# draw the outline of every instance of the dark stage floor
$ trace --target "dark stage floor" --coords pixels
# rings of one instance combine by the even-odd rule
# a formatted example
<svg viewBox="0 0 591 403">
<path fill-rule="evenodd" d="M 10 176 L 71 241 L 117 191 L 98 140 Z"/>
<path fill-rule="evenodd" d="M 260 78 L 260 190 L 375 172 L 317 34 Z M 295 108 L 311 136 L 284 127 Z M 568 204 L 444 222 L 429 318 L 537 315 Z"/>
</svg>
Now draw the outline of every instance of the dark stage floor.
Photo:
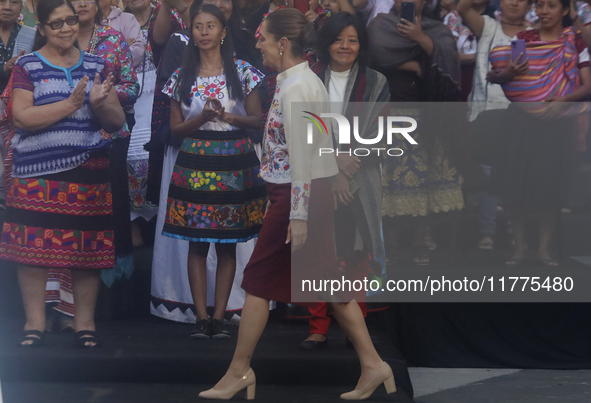
<svg viewBox="0 0 591 403">
<path fill-rule="evenodd" d="M 184 384 L 101 383 L 11 383 L 2 386 L 4 391 L 4 403 L 79 403 L 84 402 L 105 403 L 184 403 L 202 401 L 197 396 L 200 391 L 207 389 L 212 385 Z M 272 403 L 284 402 L 289 403 L 320 403 L 343 402 L 339 397 L 341 393 L 348 391 L 347 387 L 339 386 L 317 386 L 257 385 L 255 402 Z M 412 399 L 402 393 L 396 393 L 392 395 L 386 395 L 385 389 L 381 386 L 367 402 L 388 402 L 412 403 Z M 245 401 L 244 394 L 239 394 L 232 400 Z"/>
<path fill-rule="evenodd" d="M 4 403 L 31 402 L 41 403 L 66 402 L 162 402 L 191 401 L 195 399 L 198 391 L 211 387 L 223 374 L 229 363 L 235 344 L 237 327 L 230 327 L 233 338 L 229 340 L 191 340 L 189 336 L 192 326 L 155 319 L 101 323 L 98 328 L 105 344 L 98 349 L 86 350 L 75 347 L 72 334 L 50 333 L 45 346 L 37 349 L 25 349 L 17 347 L 19 323 L 1 327 L 0 333 L 0 376 L 5 397 Z M 331 328 L 329 335 L 329 349 L 317 351 L 302 351 L 297 344 L 306 337 L 308 330 L 307 323 L 275 319 L 268 326 L 257 349 L 252 365 L 257 375 L 257 393 L 260 401 L 319 402 L 337 400 L 340 394 L 353 388 L 361 371 L 354 351 L 346 348 L 344 336 L 337 327 Z M 380 354 L 393 368 L 399 392 L 388 397 L 383 388 L 377 396 L 387 400 L 411 402 L 412 388 L 406 364 L 385 334 L 376 329 L 371 329 L 372 338 Z"/>
</svg>

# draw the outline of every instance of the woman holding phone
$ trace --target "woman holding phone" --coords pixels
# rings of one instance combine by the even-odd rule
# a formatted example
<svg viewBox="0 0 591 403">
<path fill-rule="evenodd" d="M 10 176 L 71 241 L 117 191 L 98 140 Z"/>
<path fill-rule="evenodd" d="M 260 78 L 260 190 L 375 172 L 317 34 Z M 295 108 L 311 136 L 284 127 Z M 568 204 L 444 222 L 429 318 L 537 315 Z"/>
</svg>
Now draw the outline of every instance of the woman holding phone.
<svg viewBox="0 0 591 403">
<path fill-rule="evenodd" d="M 489 55 L 491 50 L 497 46 L 509 45 L 517 33 L 529 28 L 529 23 L 526 18 L 533 0 L 501 0 L 501 9 L 500 20 L 479 13 L 474 6 L 475 0 L 460 0 L 457 9 L 463 21 L 477 39 L 476 63 L 471 91 L 468 96 L 469 120 L 473 122 L 472 127 L 472 132 L 480 149 L 485 150 L 493 149 L 486 146 L 498 136 L 499 130 L 498 125 L 502 120 L 494 110 L 506 109 L 510 103 L 500 85 L 487 80 L 487 75 L 490 69 Z M 498 198 L 488 192 L 482 192 L 479 202 L 478 213 L 480 239 L 478 245 L 480 249 L 493 249 L 495 241 Z M 515 61 L 511 63 L 511 67 L 518 75 L 527 72 L 528 66 L 527 60 Z M 480 160 L 484 172 L 490 176 L 490 158 L 482 153 Z"/>
<path fill-rule="evenodd" d="M 478 49 L 476 59 L 476 65 L 472 89 L 468 98 L 471 122 L 477 117 L 479 113 L 485 110 L 506 108 L 510 102 L 505 95 L 500 85 L 488 81 L 486 77 L 490 70 L 489 53 L 494 47 L 509 45 L 517 33 L 526 30 L 529 26 L 526 16 L 531 7 L 533 0 L 501 0 L 501 6 L 502 10 L 501 19 L 497 20 L 487 15 L 479 14 L 473 7 L 474 0 L 460 0 L 457 6 L 457 10 L 462 18 L 463 22 L 478 39 Z M 514 62 L 511 67 L 518 73 L 523 73 L 527 71 L 527 64 L 525 60 L 520 63 Z"/>
<path fill-rule="evenodd" d="M 245 270 L 242 286 L 247 294 L 241 318 L 237 345 L 231 364 L 223 378 L 211 389 L 200 393 L 199 397 L 213 399 L 230 399 L 240 391 L 246 389 L 248 399 L 254 399 L 257 378 L 250 366 L 252 355 L 268 320 L 269 300 L 291 302 L 291 274 L 305 267 L 312 277 L 331 278 L 339 272 L 334 253 L 332 199 L 328 178 L 337 174 L 338 168 L 333 155 L 319 157 L 317 150 L 321 147 L 332 147 L 332 137 L 317 133 L 311 146 L 306 143 L 306 120 L 290 118 L 301 116 L 304 110 L 317 114 L 328 111 L 328 94 L 322 82 L 310 69 L 303 58 L 305 49 L 313 45 L 315 37 L 314 30 L 303 14 L 293 9 L 280 9 L 269 15 L 263 23 L 257 47 L 262 51 L 264 64 L 279 71 L 276 92 L 265 128 L 264 153 L 261 165 L 261 175 L 267 183 L 269 200 L 264 221 L 255 250 Z M 341 395 L 341 399 L 354 400 L 366 399 L 384 382 L 389 393 L 396 391 L 391 367 L 381 360 L 373 345 L 358 303 L 341 294 L 341 303 L 329 298 L 336 317 L 353 343 L 361 362 L 361 376 L 355 390 Z M 298 108 L 292 112 L 293 103 L 298 103 Z"/>
<path fill-rule="evenodd" d="M 536 0 L 535 5 L 540 21 L 540 28 L 520 32 L 515 36 L 529 44 L 527 49 L 536 52 L 536 58 L 529 62 L 534 65 L 526 75 L 514 69 L 514 61 L 503 62 L 505 47 L 494 48 L 490 55 L 494 70 L 489 73 L 488 79 L 496 83 L 502 84 L 506 94 L 513 103 L 504 118 L 507 123 L 498 142 L 503 145 L 502 152 L 496 153 L 491 175 L 491 189 L 508 207 L 513 223 L 515 242 L 513 257 L 506 262 L 509 266 L 523 264 L 527 251 L 524 226 L 526 213 L 534 213 L 538 219 L 539 229 L 539 241 L 537 257 L 540 264 L 547 267 L 555 267 L 559 263 L 551 257 L 550 248 L 552 235 L 559 209 L 567 205 L 568 183 L 574 151 L 574 138 L 578 133 L 577 115 L 560 114 L 567 108 L 562 107 L 562 103 L 587 101 L 591 93 L 591 68 L 589 51 L 579 32 L 574 29 L 569 13 L 571 5 L 569 0 Z M 543 102 L 541 112 L 531 113 L 525 110 L 529 106 L 518 103 Z M 500 69 L 501 61 L 508 66 Z"/>
</svg>

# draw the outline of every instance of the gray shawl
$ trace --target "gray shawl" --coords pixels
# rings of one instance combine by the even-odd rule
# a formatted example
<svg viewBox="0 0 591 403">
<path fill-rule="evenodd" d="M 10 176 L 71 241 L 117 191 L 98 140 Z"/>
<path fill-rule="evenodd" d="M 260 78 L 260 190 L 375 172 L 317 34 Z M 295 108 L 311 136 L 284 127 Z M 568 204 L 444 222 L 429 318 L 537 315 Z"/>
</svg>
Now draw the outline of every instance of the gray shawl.
<svg viewBox="0 0 591 403">
<path fill-rule="evenodd" d="M 21 50 L 25 50 L 25 54 L 30 53 L 32 50 L 36 33 L 36 29 L 24 25 L 20 27 L 18 34 L 16 38 L 13 52 L 12 57 L 18 56 Z"/>
<path fill-rule="evenodd" d="M 356 221 L 355 250 L 369 250 L 373 259 L 379 258 L 383 253 L 381 230 L 381 203 L 382 199 L 381 186 L 381 171 L 380 166 L 381 158 L 376 155 L 371 155 L 366 157 L 361 157 L 361 166 L 352 179 L 361 187 L 356 194 L 353 203 L 353 209 Z M 390 97 L 387 80 L 382 74 L 372 69 L 361 67 L 356 63 L 352 68 L 347 82 L 343 107 L 343 115 L 347 116 L 352 124 L 352 116 L 359 116 L 359 133 L 364 138 L 375 138 L 378 129 L 377 119 Z M 330 80 L 330 66 L 325 67 L 319 64 L 312 69 L 317 73 L 328 89 Z M 358 144 L 352 139 L 352 148 L 360 147 L 365 148 L 376 147 Z M 362 110 L 355 110 L 353 102 L 363 104 Z"/>
<path fill-rule="evenodd" d="M 460 90 L 460 62 L 455 39 L 447 26 L 426 16 L 421 18 L 421 27 L 424 33 L 431 38 L 434 47 L 431 55 L 427 56 L 420 46 L 415 42 L 403 37 L 398 30 L 397 26 L 401 18 L 396 14 L 394 8 L 389 14 L 380 14 L 372 20 L 368 27 L 369 43 L 369 49 L 372 56 L 372 62 L 376 69 L 382 72 L 395 69 L 409 61 L 418 61 L 424 74 L 426 92 L 424 101 L 455 101 Z"/>
</svg>

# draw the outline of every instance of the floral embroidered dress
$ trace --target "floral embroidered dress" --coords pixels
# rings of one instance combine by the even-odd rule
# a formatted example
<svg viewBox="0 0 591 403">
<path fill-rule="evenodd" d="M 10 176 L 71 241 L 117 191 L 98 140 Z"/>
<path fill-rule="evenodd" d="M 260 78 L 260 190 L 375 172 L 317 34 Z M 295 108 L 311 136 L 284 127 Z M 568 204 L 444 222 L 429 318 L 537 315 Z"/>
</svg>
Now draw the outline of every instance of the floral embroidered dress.
<svg viewBox="0 0 591 403">
<path fill-rule="evenodd" d="M 207 122 L 194 133 L 183 140 L 173 171 L 168 195 L 166 216 L 162 235 L 194 242 L 213 242 L 226 243 L 245 242 L 257 236 L 262 223 L 266 191 L 265 185 L 259 174 L 259 163 L 252 143 L 246 132 L 225 122 Z M 180 68 L 170 77 L 162 92 L 181 103 L 184 120 L 190 119 L 201 112 L 208 97 L 216 97 L 228 113 L 246 116 L 244 101 L 230 99 L 225 74 L 211 77 L 198 77 L 192 88 L 191 105 L 182 104 L 176 85 Z M 246 97 L 265 77 L 260 72 L 245 61 L 236 60 L 236 67 Z"/>
<path fill-rule="evenodd" d="M 135 105 L 139 91 L 139 85 L 136 73 L 133 64 L 132 56 L 126 41 L 122 34 L 110 27 L 96 25 L 89 44 L 88 52 L 99 56 L 112 66 L 112 70 L 115 77 L 115 89 L 123 109 L 127 111 Z M 120 132 L 113 134 L 113 138 L 126 137 L 131 134 L 126 122 Z"/>
</svg>

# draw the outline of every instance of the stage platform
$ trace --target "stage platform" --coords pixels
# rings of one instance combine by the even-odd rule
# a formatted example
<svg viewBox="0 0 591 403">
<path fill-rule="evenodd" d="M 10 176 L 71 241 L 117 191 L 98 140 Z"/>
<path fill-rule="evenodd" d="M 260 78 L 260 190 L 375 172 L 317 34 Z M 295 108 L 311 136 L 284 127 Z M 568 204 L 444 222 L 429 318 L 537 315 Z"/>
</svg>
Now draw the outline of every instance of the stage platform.
<svg viewBox="0 0 591 403">
<path fill-rule="evenodd" d="M 194 401 L 199 391 L 211 387 L 224 373 L 230 361 L 236 342 L 237 326 L 230 326 L 232 340 L 192 340 L 188 337 L 193 326 L 156 319 L 142 319 L 101 323 L 97 325 L 104 343 L 102 347 L 91 350 L 76 348 L 72 333 L 48 333 L 45 346 L 37 349 L 18 348 L 17 343 L 21 325 L 16 321 L 0 329 L 0 377 L 5 396 L 4 403 L 31 402 L 41 403 L 100 402 L 181 402 Z M 346 347 L 345 337 L 337 326 L 331 327 L 329 334 L 329 349 L 315 351 L 302 351 L 297 344 L 308 336 L 307 322 L 272 318 L 257 348 L 252 364 L 257 376 L 257 401 L 270 402 L 324 402 L 337 401 L 340 394 L 352 389 L 356 383 L 360 370 L 355 352 Z M 392 366 L 397 383 L 398 393 L 388 396 L 382 386 L 375 395 L 376 401 L 412 402 L 412 387 L 405 362 L 386 334 L 372 327 L 371 332 L 373 341 L 380 355 Z"/>
<path fill-rule="evenodd" d="M 182 384 L 94 383 L 10 383 L 3 385 L 4 393 L 4 403 L 78 403 L 82 402 L 103 403 L 181 403 L 212 402 L 209 400 L 201 400 L 197 396 L 200 391 L 210 388 L 212 385 Z M 255 403 L 330 403 L 345 402 L 338 397 L 347 389 L 340 386 L 306 386 L 268 385 L 257 385 Z M 375 392 L 373 396 L 364 402 L 385 402 L 412 403 L 412 399 L 399 393 L 386 395 L 383 388 Z M 246 401 L 243 395 L 239 393 L 232 401 Z"/>
</svg>

